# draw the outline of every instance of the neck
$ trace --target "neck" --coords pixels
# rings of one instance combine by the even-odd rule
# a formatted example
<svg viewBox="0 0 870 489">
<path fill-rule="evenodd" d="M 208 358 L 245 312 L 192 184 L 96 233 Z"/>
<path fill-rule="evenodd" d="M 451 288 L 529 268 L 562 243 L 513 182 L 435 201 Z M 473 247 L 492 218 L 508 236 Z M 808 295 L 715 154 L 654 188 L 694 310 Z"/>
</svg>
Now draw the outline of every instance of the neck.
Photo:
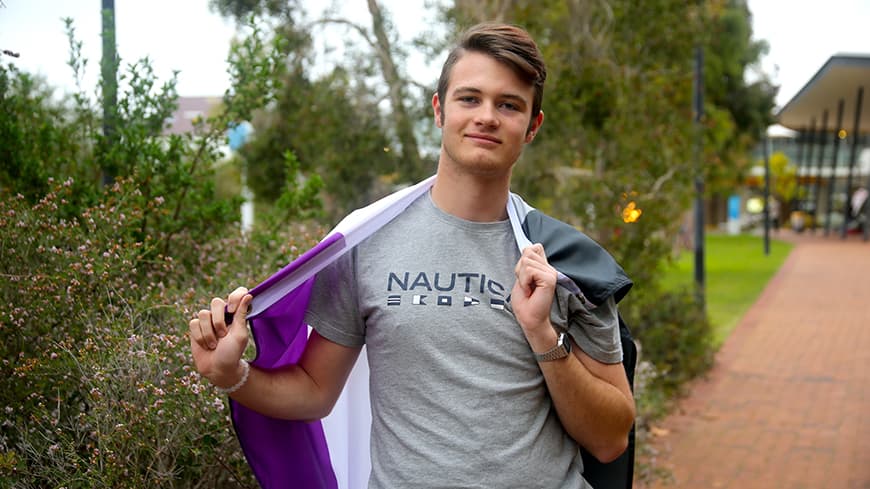
<svg viewBox="0 0 870 489">
<path fill-rule="evenodd" d="M 507 218 L 506 206 L 509 192 L 510 174 L 495 176 L 458 175 L 446 169 L 444 165 L 439 165 L 436 180 L 432 189 L 432 199 L 436 206 L 443 211 L 456 217 L 473 222 L 496 222 Z"/>
</svg>

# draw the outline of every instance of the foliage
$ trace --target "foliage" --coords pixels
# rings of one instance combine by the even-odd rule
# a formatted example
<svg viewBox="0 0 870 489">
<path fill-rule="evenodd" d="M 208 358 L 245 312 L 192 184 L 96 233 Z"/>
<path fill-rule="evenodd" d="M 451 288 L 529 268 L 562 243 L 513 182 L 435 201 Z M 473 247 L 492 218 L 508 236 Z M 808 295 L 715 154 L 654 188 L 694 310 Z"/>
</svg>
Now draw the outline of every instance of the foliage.
<svg viewBox="0 0 870 489">
<path fill-rule="evenodd" d="M 620 308 L 626 320 L 632 327 L 632 331 L 641 341 L 642 358 L 652 363 L 656 373 L 647 385 L 651 391 L 662 391 L 669 397 L 679 393 L 685 382 L 705 372 L 712 365 L 713 351 L 711 340 L 710 322 L 697 304 L 692 289 L 683 289 L 676 291 L 657 291 L 640 296 Z"/>
<path fill-rule="evenodd" d="M 752 163 L 749 157 L 750 149 L 757 144 L 767 128 L 774 122 L 773 113 L 777 89 L 764 74 L 760 74 L 755 81 L 747 81 L 746 72 L 755 65 L 768 50 L 767 42 L 752 39 L 752 17 L 745 0 L 721 0 L 717 2 L 710 2 L 706 10 L 704 75 L 705 109 L 709 114 L 705 129 L 708 134 L 704 158 L 707 163 L 705 176 L 710 193 L 715 194 L 723 193 L 728 195 Z"/>
<path fill-rule="evenodd" d="M 797 166 L 781 151 L 777 151 L 770 155 L 769 160 L 771 180 L 771 194 L 785 204 L 789 203 L 798 198 L 800 189 L 797 176 L 798 172 Z"/>
<path fill-rule="evenodd" d="M 238 232 L 238 198 L 220 198 L 215 194 L 214 169 L 220 162 L 220 150 L 228 122 L 247 119 L 253 109 L 269 103 L 278 81 L 273 72 L 276 51 L 264 48 L 255 25 L 251 36 L 232 47 L 230 73 L 235 85 L 225 96 L 223 110 L 198 123 L 194 134 L 167 136 L 162 133 L 166 117 L 176 105 L 175 78 L 159 85 L 147 59 L 131 64 L 121 79 L 115 139 L 105 146 L 88 97 L 79 92 L 69 107 L 50 101 L 26 73 L 3 69 L 3 103 L 11 116 L 3 119 L 0 147 L 26 148 L 39 143 L 28 129 L 45 128 L 44 154 L 37 148 L 14 155 L 31 172 L 15 174 L 5 166 L 0 197 L 0 296 L 6 306 L 0 313 L 0 405 L 5 417 L 0 429 L 0 484 L 4 487 L 130 487 L 252 487 L 256 486 L 230 429 L 226 405 L 192 369 L 185 332 L 195 304 L 206 304 L 209 294 L 240 284 L 257 283 L 315 241 L 323 229 L 296 224 L 255 229 L 248 237 Z M 293 164 L 278 209 L 285 215 L 302 216 L 317 203 L 317 178 L 299 179 Z M 111 185 L 102 188 L 99 173 L 79 170 L 98 167 L 96 149 L 101 146 L 120 177 Z M 69 28 L 74 72 L 85 67 Z M 87 125 L 73 123 L 92 116 Z"/>
<path fill-rule="evenodd" d="M 3 301 L 17 306 L 6 311 L 2 319 L 3 405 L 7 415 L 0 448 L 8 462 L 0 470 L 0 479 L 19 487 L 139 487 L 146 485 L 170 486 L 177 461 L 188 462 L 182 448 L 199 445 L 206 434 L 217 433 L 226 413 L 193 413 L 204 407 L 195 395 L 205 387 L 182 366 L 186 364 L 180 328 L 169 326 L 183 323 L 179 313 L 159 304 L 169 301 L 166 286 L 167 273 L 174 267 L 172 258 L 161 256 L 145 261 L 143 251 L 154 246 L 152 241 L 138 242 L 130 235 L 131 225 L 145 214 L 128 196 L 139 191 L 129 182 L 115 187 L 100 199 L 102 203 L 69 220 L 58 215 L 58 211 L 72 197 L 68 180 L 30 207 L 22 196 L 2 200 L 2 226 Z M 233 440 L 221 435 L 220 445 L 225 449 Z M 203 466 L 193 471 L 196 476 L 208 477 Z M 159 199 L 151 207 L 160 207 Z"/>
<path fill-rule="evenodd" d="M 374 199 L 373 187 L 379 175 L 396 172 L 398 159 L 390 149 L 391 144 L 385 135 L 375 106 L 363 96 L 357 96 L 345 73 L 339 69 L 317 81 L 308 81 L 300 68 L 290 73 L 284 74 L 285 83 L 273 110 L 261 112 L 253 122 L 256 129 L 254 137 L 238 152 L 249 168 L 249 181 L 258 198 L 268 202 L 276 200 L 281 190 L 280 183 L 287 180 L 284 154 L 291 150 L 298 160 L 300 172 L 309 175 L 319 175 L 327 192 L 327 212 L 333 218 Z"/>
<path fill-rule="evenodd" d="M 238 233 L 226 233 L 225 238 L 203 243 L 197 233 L 182 232 L 185 252 L 167 256 L 148 253 L 158 244 L 152 236 L 137 240 L 138 222 L 146 214 L 162 208 L 167 202 L 155 196 L 145 209 L 139 207 L 139 184 L 130 178 L 105 191 L 97 206 L 85 210 L 80 217 L 66 219 L 59 214 L 72 195 L 72 181 L 55 184 L 50 193 L 31 206 L 23 196 L 0 200 L 0 251 L 4 281 L 0 293 L 8 307 L 0 318 L 2 366 L 0 409 L 4 409 L 7 420 L 0 429 L 0 479 L 19 487 L 181 487 L 254 486 L 228 425 L 228 413 L 225 404 L 191 368 L 185 331 L 192 304 L 206 304 L 206 290 L 263 279 L 289 256 L 314 243 L 312 235 L 300 227 L 270 237 L 288 245 L 263 247 L 264 236 L 245 241 Z"/>
<path fill-rule="evenodd" d="M 91 170 L 81 163 L 81 156 L 91 151 L 80 125 L 83 121 L 74 121 L 67 107 L 54 101 L 52 91 L 42 80 L 21 72 L 12 63 L 0 67 L 0 110 L 4 115 L 0 120 L 0 190 L 14 194 L 20 193 L 32 201 L 48 191 L 47 178 L 57 173 L 79 176 L 86 180 L 97 181 L 100 172 Z"/>
<path fill-rule="evenodd" d="M 240 158 L 248 162 L 251 186 L 259 200 L 268 204 L 276 199 L 285 171 L 283 156 L 288 149 L 295 154 L 303 171 L 309 174 L 318 173 L 323 180 L 327 215 L 333 220 L 387 192 L 391 185 L 418 181 L 432 172 L 431 165 L 420 154 L 420 122 L 429 119 L 427 100 L 432 88 L 422 90 L 409 81 L 400 68 L 405 52 L 393 42 L 395 26 L 389 20 L 389 12 L 381 8 L 378 2 L 368 2 L 372 22 L 370 27 L 345 18 L 323 17 L 304 23 L 304 13 L 295 1 L 281 8 L 269 0 L 214 0 L 210 5 L 221 14 L 239 20 L 253 14 L 275 24 L 274 37 L 287 37 L 290 41 L 285 70 L 281 75 L 285 89 L 279 94 L 275 105 L 258 113 L 254 123 L 256 130 L 253 138 L 240 152 Z M 361 43 L 347 42 L 344 46 L 348 62 L 334 66 L 318 77 L 310 74 L 314 55 L 310 39 L 317 30 L 325 27 L 346 30 L 348 36 Z"/>
</svg>

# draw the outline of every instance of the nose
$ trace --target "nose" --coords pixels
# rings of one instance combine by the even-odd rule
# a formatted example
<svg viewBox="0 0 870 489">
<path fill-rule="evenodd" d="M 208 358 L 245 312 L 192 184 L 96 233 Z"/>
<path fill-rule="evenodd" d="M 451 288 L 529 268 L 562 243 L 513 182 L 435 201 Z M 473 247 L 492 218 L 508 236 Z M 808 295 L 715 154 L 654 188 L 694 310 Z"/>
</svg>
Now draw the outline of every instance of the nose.
<svg viewBox="0 0 870 489">
<path fill-rule="evenodd" d="M 487 102 L 480 105 L 475 118 L 475 123 L 479 125 L 495 128 L 500 124 L 498 116 L 497 107 L 492 103 Z"/>
</svg>

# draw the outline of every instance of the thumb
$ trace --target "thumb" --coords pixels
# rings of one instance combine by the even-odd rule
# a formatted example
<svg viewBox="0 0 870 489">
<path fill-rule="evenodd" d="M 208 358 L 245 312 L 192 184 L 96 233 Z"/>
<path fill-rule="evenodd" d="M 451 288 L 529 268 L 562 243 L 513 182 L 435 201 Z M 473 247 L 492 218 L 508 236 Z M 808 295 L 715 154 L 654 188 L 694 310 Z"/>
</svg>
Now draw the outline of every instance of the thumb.
<svg viewBox="0 0 870 489">
<path fill-rule="evenodd" d="M 233 315 L 233 320 L 230 329 L 231 334 L 247 336 L 247 329 L 246 325 L 247 317 L 253 297 L 251 294 L 246 294 L 241 300 L 238 307 Z"/>
</svg>

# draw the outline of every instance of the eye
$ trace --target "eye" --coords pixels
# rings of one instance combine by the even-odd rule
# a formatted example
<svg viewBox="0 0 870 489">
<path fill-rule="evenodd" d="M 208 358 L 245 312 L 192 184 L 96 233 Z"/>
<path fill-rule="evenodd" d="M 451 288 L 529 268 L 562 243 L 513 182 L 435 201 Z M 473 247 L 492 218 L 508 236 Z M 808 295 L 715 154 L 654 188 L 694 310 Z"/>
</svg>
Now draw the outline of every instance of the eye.
<svg viewBox="0 0 870 489">
<path fill-rule="evenodd" d="M 511 111 L 516 111 L 520 110 L 518 106 L 516 104 L 508 102 L 503 102 L 503 103 L 499 105 L 504 108 Z"/>
<path fill-rule="evenodd" d="M 470 104 L 477 102 L 477 98 L 469 95 L 470 96 L 462 96 L 458 98 L 459 101 L 463 103 Z"/>
</svg>

